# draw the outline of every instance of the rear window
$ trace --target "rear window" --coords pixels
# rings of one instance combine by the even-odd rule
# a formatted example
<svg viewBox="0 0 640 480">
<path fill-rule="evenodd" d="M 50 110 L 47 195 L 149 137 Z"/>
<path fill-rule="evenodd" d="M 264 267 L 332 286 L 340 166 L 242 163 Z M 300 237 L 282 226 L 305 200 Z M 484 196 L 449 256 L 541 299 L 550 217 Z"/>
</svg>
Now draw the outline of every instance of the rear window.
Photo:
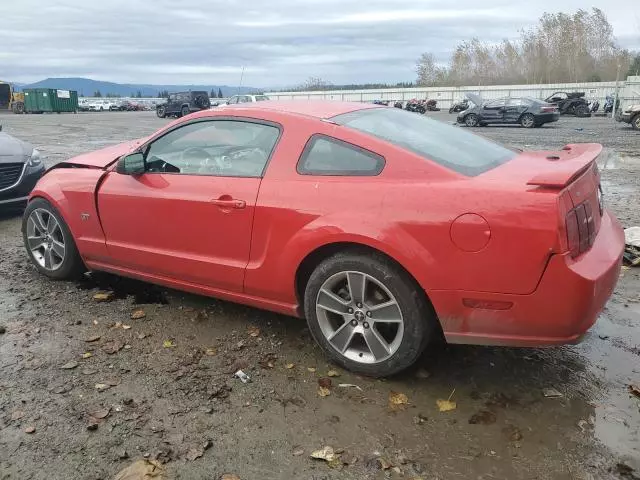
<svg viewBox="0 0 640 480">
<path fill-rule="evenodd" d="M 515 157 L 517 153 L 487 139 L 460 128 L 434 120 L 426 116 L 408 112 L 395 108 L 376 108 L 356 111 L 336 116 L 330 119 L 338 124 L 366 133 L 424 157 L 463 175 L 476 176 L 505 163 Z"/>
</svg>

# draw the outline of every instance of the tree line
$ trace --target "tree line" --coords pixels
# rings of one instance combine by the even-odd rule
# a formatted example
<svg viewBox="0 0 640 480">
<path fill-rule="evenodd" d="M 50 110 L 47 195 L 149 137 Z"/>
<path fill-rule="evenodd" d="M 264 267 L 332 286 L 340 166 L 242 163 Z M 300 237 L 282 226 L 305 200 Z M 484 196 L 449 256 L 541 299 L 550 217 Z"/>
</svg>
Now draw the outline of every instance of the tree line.
<svg viewBox="0 0 640 480">
<path fill-rule="evenodd" d="M 447 65 L 440 65 L 431 52 L 425 52 L 417 61 L 417 85 L 424 86 L 497 85 L 508 84 L 532 84 L 611 81 L 618 77 L 623 80 L 628 75 L 637 75 L 640 70 L 640 55 L 621 48 L 616 42 L 611 25 L 602 11 L 594 7 L 590 12 L 581 9 L 572 14 L 562 13 L 544 13 L 535 27 L 521 31 L 518 40 L 504 40 L 499 44 L 489 44 L 476 38 L 463 41 L 455 48 Z"/>
</svg>

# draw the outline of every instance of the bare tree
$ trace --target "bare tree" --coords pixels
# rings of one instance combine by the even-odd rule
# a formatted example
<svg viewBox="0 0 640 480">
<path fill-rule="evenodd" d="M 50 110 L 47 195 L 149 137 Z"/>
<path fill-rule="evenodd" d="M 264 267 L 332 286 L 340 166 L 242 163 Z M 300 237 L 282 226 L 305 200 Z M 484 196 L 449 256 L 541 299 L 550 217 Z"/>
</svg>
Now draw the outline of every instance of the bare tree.
<svg viewBox="0 0 640 480">
<path fill-rule="evenodd" d="M 331 83 L 319 77 L 309 77 L 298 89 L 305 91 L 312 91 L 325 90 L 329 89 L 332 85 Z"/>
<path fill-rule="evenodd" d="M 433 54 L 424 52 L 418 60 L 416 66 L 416 71 L 418 75 L 417 85 L 422 86 L 433 86 L 443 82 L 446 76 L 446 70 L 436 64 Z"/>
</svg>

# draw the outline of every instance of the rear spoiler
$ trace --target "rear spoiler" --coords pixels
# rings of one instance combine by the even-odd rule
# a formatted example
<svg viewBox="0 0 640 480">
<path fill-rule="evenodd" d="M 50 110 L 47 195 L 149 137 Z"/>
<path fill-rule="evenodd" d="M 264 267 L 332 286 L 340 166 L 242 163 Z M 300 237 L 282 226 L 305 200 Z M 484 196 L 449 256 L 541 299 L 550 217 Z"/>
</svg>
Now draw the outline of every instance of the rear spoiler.
<svg viewBox="0 0 640 480">
<path fill-rule="evenodd" d="M 570 144 L 565 146 L 557 153 L 551 152 L 545 159 L 553 165 L 546 166 L 545 171 L 535 176 L 526 183 L 529 185 L 553 188 L 561 188 L 565 187 L 588 169 L 593 162 L 597 159 L 603 148 L 601 144 L 592 143 L 590 144 Z"/>
</svg>

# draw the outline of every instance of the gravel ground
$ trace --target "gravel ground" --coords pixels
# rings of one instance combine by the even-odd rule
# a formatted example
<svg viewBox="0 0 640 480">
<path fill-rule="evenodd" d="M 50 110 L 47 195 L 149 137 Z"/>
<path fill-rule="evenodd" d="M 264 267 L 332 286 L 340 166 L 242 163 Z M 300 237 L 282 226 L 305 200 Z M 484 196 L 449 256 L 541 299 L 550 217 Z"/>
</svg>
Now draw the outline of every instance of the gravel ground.
<svg viewBox="0 0 640 480">
<path fill-rule="evenodd" d="M 19 216 L 5 213 L 0 222 L 0 479 L 108 479 L 133 462 L 145 458 L 156 461 L 171 479 L 215 480 L 232 473 L 244 480 L 259 479 L 586 479 L 640 478 L 640 401 L 628 392 L 628 384 L 640 384 L 640 268 L 624 270 L 614 296 L 582 344 L 548 349 L 519 349 L 466 346 L 433 346 L 413 370 L 388 380 L 370 380 L 341 371 L 326 362 L 303 322 L 241 306 L 164 289 L 108 275 L 94 275 L 79 283 L 51 282 L 37 274 L 22 251 Z M 571 142 L 601 142 L 607 148 L 601 159 L 606 202 L 626 226 L 640 225 L 640 134 L 610 120 L 564 118 L 556 124 L 533 130 L 489 127 L 476 129 L 479 133 L 520 148 L 557 148 Z M 7 132 L 35 143 L 51 164 L 85 151 L 148 134 L 167 122 L 148 112 L 0 117 Z M 310 452 L 327 446 L 342 451 L 340 463 L 309 459 Z M 440 413 L 435 401 L 452 397 L 458 408 Z M 317 389 L 332 369 L 330 396 L 320 397 Z M 406 394 L 408 404 L 390 408 L 394 392 Z M 252 377 L 246 384 L 231 376 L 239 367 Z M 99 302 L 93 297 L 100 292 L 114 292 L 108 302 Z M 545 398 L 544 389 L 555 388 L 561 397 Z M 435 118 L 451 122 L 455 116 L 439 112 Z"/>
</svg>

